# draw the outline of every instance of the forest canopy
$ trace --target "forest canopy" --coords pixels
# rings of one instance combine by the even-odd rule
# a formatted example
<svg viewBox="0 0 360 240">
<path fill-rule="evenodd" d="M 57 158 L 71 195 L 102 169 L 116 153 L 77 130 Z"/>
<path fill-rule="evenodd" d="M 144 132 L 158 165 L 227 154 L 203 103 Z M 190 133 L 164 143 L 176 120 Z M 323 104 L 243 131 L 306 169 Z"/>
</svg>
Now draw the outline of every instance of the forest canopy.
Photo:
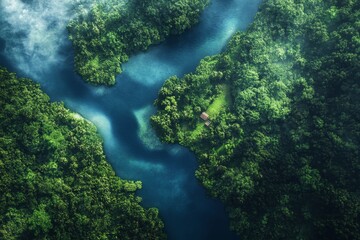
<svg viewBox="0 0 360 240">
<path fill-rule="evenodd" d="M 150 45 L 159 43 L 165 40 L 169 35 L 182 33 L 187 29 L 198 22 L 200 14 L 210 1 L 208 0 L 137 0 L 121 1 L 111 0 L 94 4 L 90 11 L 84 11 L 75 19 L 70 22 L 68 26 L 69 37 L 72 42 L 75 53 L 75 67 L 78 73 L 88 82 L 94 84 L 111 85 L 115 85 L 115 76 L 121 72 L 121 64 L 128 61 L 129 56 L 135 53 L 146 50 Z"/>
<path fill-rule="evenodd" d="M 244 239 L 360 239 L 360 43 L 360 1 L 346 0 L 264 0 L 254 21 L 247 31 L 238 33 L 233 36 L 224 53 L 203 59 L 195 72 L 186 75 L 182 78 L 172 77 L 165 82 L 155 102 L 158 112 L 152 118 L 152 124 L 163 142 L 178 143 L 188 147 L 197 154 L 201 166 L 195 174 L 212 195 L 220 199 L 226 205 L 231 221 L 231 228 Z M 199 116 L 203 112 L 208 112 L 211 123 L 207 128 Z"/>
<path fill-rule="evenodd" d="M 41 91 L 38 85 L 27 79 L 19 78 L 5 69 L 0 67 L 0 205 L 0 239 L 134 239 L 164 239 L 163 223 L 159 218 L 157 208 L 144 209 L 140 206 L 141 198 L 133 193 L 142 186 L 141 181 L 126 181 L 117 177 L 105 158 L 101 139 L 94 125 L 77 114 L 66 109 L 62 103 L 51 103 L 48 96 Z"/>
</svg>

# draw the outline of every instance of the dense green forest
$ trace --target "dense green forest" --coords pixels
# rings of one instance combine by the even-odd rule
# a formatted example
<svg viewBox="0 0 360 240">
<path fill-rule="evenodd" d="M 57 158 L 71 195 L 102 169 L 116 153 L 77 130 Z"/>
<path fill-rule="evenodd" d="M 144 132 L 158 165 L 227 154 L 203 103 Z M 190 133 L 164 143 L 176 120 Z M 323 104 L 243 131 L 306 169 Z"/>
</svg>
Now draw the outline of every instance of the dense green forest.
<svg viewBox="0 0 360 240">
<path fill-rule="evenodd" d="M 152 124 L 163 141 L 187 146 L 198 155 L 200 166 L 195 174 L 212 195 L 222 200 L 226 206 L 231 220 L 231 228 L 244 239 L 360 239 L 360 0 L 264 0 L 254 21 L 247 31 L 235 34 L 222 54 L 203 59 L 195 72 L 180 78 L 172 77 L 165 82 L 155 103 L 159 111 L 152 118 Z M 203 110 L 209 114 L 211 124 L 207 128 L 199 117 Z"/>
<path fill-rule="evenodd" d="M 134 191 L 141 188 L 141 182 L 125 181 L 116 176 L 104 156 L 102 142 L 96 131 L 95 126 L 77 114 L 70 112 L 60 103 L 50 103 L 49 97 L 42 92 L 39 87 L 30 80 L 19 78 L 0 67 L 0 204 L 0 239 L 146 239 L 164 239 L 163 224 L 159 218 L 157 209 L 145 209 L 140 206 L 141 198 L 134 195 Z"/>
<path fill-rule="evenodd" d="M 121 64 L 127 61 L 130 55 L 147 49 L 150 45 L 158 43 L 162 41 L 171 34 L 180 34 L 193 25 L 198 22 L 200 14 L 210 0 L 138 0 L 120 1 L 112 0 L 95 4 L 90 11 L 81 14 L 68 24 L 69 37 L 73 44 L 75 52 L 75 67 L 78 73 L 88 82 L 94 84 L 115 85 L 115 76 L 121 72 Z"/>
</svg>

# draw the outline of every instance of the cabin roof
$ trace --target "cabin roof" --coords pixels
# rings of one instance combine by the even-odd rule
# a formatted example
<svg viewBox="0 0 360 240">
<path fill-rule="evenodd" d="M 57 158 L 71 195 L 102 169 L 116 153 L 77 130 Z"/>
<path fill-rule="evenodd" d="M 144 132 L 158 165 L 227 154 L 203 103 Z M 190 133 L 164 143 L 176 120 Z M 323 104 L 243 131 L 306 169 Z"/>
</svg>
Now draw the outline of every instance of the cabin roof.
<svg viewBox="0 0 360 240">
<path fill-rule="evenodd" d="M 209 116 L 206 112 L 202 112 L 200 116 L 200 118 L 204 120 L 204 121 L 208 120 Z"/>
</svg>

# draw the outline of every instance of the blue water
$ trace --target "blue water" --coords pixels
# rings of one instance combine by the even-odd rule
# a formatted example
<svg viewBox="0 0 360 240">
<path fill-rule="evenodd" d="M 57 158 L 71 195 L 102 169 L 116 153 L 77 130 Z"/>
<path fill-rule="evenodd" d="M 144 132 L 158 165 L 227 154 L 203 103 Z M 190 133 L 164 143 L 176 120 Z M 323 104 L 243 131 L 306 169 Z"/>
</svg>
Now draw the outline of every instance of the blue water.
<svg viewBox="0 0 360 240">
<path fill-rule="evenodd" d="M 155 111 L 152 104 L 164 80 L 173 75 L 181 76 L 194 70 L 203 57 L 218 53 L 223 49 L 230 37 L 235 31 L 245 29 L 254 17 L 260 0 L 216 0 L 205 10 L 198 25 L 180 36 L 173 36 L 162 44 L 151 47 L 149 51 L 133 56 L 128 63 L 123 65 L 124 72 L 119 76 L 117 85 L 111 88 L 87 86 L 73 71 L 73 55 L 70 44 L 66 37 L 65 25 L 72 14 L 70 10 L 70 0 L 60 2 L 55 0 L 36 0 L 24 2 L 20 0 L 1 0 L 0 5 L 0 51 L 1 55 L 0 63 L 22 76 L 30 77 L 37 81 L 53 101 L 63 101 L 67 107 L 80 114 L 94 123 L 103 137 L 105 150 L 108 160 L 121 178 L 143 181 L 143 189 L 137 193 L 143 198 L 142 205 L 146 207 L 156 207 L 160 209 L 160 214 L 165 223 L 165 229 L 169 239 L 179 240 L 224 239 L 236 239 L 235 235 L 228 230 L 228 219 L 223 206 L 219 201 L 210 198 L 194 176 L 197 165 L 194 155 L 180 146 L 160 144 L 149 125 L 149 116 Z"/>
</svg>

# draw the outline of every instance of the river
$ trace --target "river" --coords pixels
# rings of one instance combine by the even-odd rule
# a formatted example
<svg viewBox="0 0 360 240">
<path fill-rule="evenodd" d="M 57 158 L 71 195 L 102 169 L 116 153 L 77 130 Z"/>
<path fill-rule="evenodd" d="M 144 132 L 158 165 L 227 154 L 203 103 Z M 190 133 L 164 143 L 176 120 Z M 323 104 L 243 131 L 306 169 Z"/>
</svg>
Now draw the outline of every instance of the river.
<svg viewBox="0 0 360 240">
<path fill-rule="evenodd" d="M 72 45 L 67 39 L 65 26 L 68 20 L 72 17 L 70 0 L 0 0 L 0 64 L 18 73 L 18 75 L 34 79 L 50 97 L 52 101 L 63 101 L 67 107 L 93 122 L 97 127 L 104 140 L 104 147 L 108 160 L 120 178 L 143 181 L 143 189 L 137 193 L 143 198 L 142 205 L 146 207 L 158 207 L 165 224 L 165 229 L 170 240 L 186 240 L 237 239 L 228 227 L 228 219 L 222 204 L 209 196 L 194 176 L 197 165 L 194 155 L 187 150 L 177 145 L 168 145 L 160 143 L 149 126 L 149 117 L 155 110 L 152 105 L 163 82 L 172 75 L 181 76 L 194 70 L 203 57 L 219 53 L 224 47 L 232 34 L 238 30 L 244 30 L 253 19 L 261 0 L 213 0 L 211 5 L 202 14 L 200 23 L 180 36 L 173 36 L 163 43 L 152 47 L 145 53 L 141 53 L 131 57 L 129 62 L 123 65 L 124 72 L 118 76 L 116 86 L 111 88 L 88 86 L 74 73 Z"/>
</svg>

